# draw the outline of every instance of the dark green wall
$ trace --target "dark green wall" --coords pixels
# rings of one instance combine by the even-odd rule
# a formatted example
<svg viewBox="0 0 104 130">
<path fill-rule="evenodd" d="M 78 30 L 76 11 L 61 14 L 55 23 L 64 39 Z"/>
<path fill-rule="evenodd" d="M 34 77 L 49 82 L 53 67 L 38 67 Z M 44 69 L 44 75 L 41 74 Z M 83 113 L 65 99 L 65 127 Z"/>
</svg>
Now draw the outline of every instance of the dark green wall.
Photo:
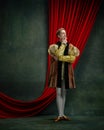
<svg viewBox="0 0 104 130">
<path fill-rule="evenodd" d="M 47 0 L 7 0 L 9 1 L 4 0 L 2 4 L 0 4 L 0 34 L 0 90 L 13 97 L 17 99 L 27 100 L 31 100 L 34 99 L 39 96 L 42 92 L 45 84 L 45 80 L 47 61 L 47 56 L 48 34 L 48 27 L 47 23 L 48 18 L 47 7 Z"/>
<path fill-rule="evenodd" d="M 14 98 L 23 100 L 27 101 L 32 100 L 40 96 L 44 88 L 47 68 L 47 60 L 48 26 L 48 4 L 47 0 L 10 0 L 8 1 L 4 0 L 4 3 L 0 4 L 0 90 L 5 93 Z M 66 111 L 67 114 L 75 115 L 79 114 L 84 115 L 100 115 L 104 114 L 104 107 L 103 103 L 104 99 L 104 69 L 103 64 L 104 66 L 104 56 L 103 52 L 104 46 L 104 2 L 103 2 L 98 13 L 95 23 L 82 56 L 81 57 L 79 62 L 75 69 L 75 73 L 77 88 L 74 90 L 68 90 L 67 94 Z M 57 114 L 56 101 L 54 101 L 40 114 Z"/>
</svg>

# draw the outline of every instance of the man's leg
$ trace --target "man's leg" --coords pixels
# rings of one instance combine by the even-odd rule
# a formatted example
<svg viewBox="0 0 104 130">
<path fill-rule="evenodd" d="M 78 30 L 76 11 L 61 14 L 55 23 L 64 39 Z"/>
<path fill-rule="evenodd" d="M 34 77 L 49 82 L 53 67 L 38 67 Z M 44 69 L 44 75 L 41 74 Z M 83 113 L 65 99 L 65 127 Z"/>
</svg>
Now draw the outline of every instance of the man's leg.
<svg viewBox="0 0 104 130">
<path fill-rule="evenodd" d="M 55 119 L 56 122 L 60 120 L 64 120 L 62 119 L 67 120 L 71 120 L 66 116 L 64 114 L 65 105 L 66 97 L 66 91 L 64 81 L 62 83 L 62 88 L 56 88 L 56 101 L 59 115 L 58 118 Z"/>
<path fill-rule="evenodd" d="M 62 113 L 63 116 L 62 116 L 64 120 L 72 120 L 66 116 L 65 117 L 64 111 L 65 107 L 66 95 L 66 94 L 65 81 L 63 79 L 62 84 L 62 93 L 61 91 L 62 97 L 62 106 L 63 110 L 62 108 L 63 115 Z"/>
<path fill-rule="evenodd" d="M 62 81 L 62 88 L 56 88 L 56 100 L 58 111 L 58 115 L 59 113 L 58 118 L 57 117 L 55 121 L 58 121 L 63 119 L 64 113 L 64 108 L 65 104 L 66 94 L 65 85 L 63 83 Z"/>
<path fill-rule="evenodd" d="M 66 82 L 62 81 L 62 87 L 61 91 L 62 103 L 62 117 L 64 114 L 65 104 L 66 98 L 66 94 L 65 83 Z"/>
<path fill-rule="evenodd" d="M 62 117 L 63 115 L 63 105 L 62 92 L 61 88 L 56 88 L 56 100 L 58 111 L 58 112 L 59 115 L 57 116 Z"/>
</svg>

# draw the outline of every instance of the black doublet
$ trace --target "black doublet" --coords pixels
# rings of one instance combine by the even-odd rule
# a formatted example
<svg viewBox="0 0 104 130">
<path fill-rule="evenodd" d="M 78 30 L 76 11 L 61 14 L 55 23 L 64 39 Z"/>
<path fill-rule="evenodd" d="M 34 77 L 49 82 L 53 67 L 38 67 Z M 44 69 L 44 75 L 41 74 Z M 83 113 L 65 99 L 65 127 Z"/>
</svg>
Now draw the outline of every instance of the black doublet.
<svg viewBox="0 0 104 130">
<path fill-rule="evenodd" d="M 58 61 L 58 66 L 57 70 L 58 68 L 57 82 L 57 87 L 60 88 L 62 87 L 62 78 L 61 80 L 62 74 L 62 61 Z M 68 65 L 69 63 L 68 62 L 64 62 L 64 74 L 65 88 L 68 89 L 69 88 L 69 84 L 68 71 Z M 64 55 L 68 55 L 69 45 L 69 44 L 68 42 L 64 52 Z M 58 45 L 58 49 L 61 45 L 61 42 L 57 42 L 56 44 Z"/>
</svg>

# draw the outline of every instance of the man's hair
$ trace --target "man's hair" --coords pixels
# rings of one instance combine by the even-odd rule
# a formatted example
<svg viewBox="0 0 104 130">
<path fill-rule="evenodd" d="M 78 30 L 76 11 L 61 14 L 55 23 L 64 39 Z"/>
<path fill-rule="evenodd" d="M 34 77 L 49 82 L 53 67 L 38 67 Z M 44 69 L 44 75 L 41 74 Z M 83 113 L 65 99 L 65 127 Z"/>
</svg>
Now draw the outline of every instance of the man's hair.
<svg viewBox="0 0 104 130">
<path fill-rule="evenodd" d="M 63 30 L 66 30 L 63 28 L 59 28 L 56 33 L 57 36 L 61 34 L 59 33 Z"/>
</svg>

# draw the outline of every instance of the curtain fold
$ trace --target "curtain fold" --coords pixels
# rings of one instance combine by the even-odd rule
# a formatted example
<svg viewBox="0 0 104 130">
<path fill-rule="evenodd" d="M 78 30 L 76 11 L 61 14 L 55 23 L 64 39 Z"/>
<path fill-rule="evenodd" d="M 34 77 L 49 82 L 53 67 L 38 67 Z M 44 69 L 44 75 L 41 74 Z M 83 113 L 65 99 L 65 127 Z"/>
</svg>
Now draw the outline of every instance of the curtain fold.
<svg viewBox="0 0 104 130">
<path fill-rule="evenodd" d="M 57 42 L 56 33 L 57 29 L 62 27 L 66 29 L 68 40 L 69 42 L 78 47 L 81 53 L 80 55 L 73 64 L 74 69 L 77 64 L 83 51 L 95 21 L 97 13 L 101 3 L 101 0 L 48 0 L 49 2 L 48 6 L 49 12 L 49 40 L 48 45 L 52 44 Z M 20 101 L 21 100 L 16 100 L 8 96 L 1 92 L 0 93 L 0 118 L 4 118 L 23 117 L 32 116 L 36 115 L 43 110 L 55 99 L 56 95 L 55 89 L 53 88 L 48 88 L 48 75 L 50 67 L 50 56 L 48 55 L 47 73 L 46 76 L 46 82 L 42 95 L 40 95 L 40 97 L 32 101 L 28 102 Z"/>
</svg>

